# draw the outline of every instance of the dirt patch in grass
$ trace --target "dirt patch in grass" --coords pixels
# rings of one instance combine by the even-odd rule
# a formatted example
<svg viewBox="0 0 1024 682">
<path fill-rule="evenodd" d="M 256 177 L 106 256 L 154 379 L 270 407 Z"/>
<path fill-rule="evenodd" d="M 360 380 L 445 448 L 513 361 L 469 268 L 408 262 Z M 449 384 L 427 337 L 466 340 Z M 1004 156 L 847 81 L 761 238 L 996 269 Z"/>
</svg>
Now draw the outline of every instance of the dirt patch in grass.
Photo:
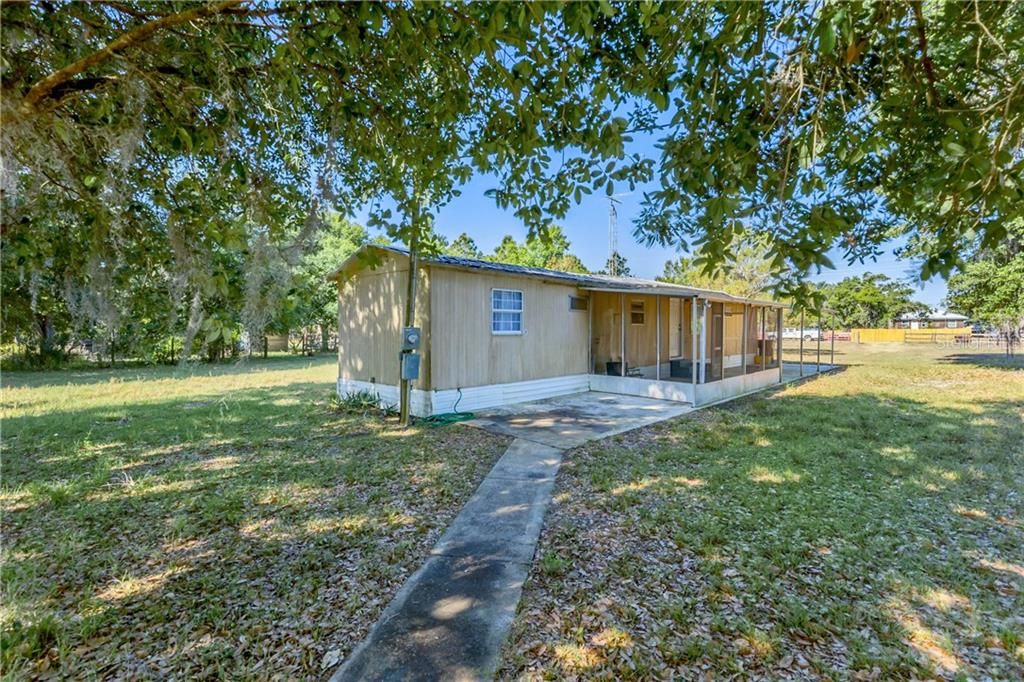
<svg viewBox="0 0 1024 682">
<path fill-rule="evenodd" d="M 843 347 L 852 365 L 845 372 L 712 409 L 568 452 L 538 552 L 503 661 L 501 678 L 695 679 L 732 677 L 768 679 L 1024 679 L 1024 412 L 1024 370 L 938 362 L 942 349 L 873 352 Z"/>
<path fill-rule="evenodd" d="M 3 552 L 0 573 L 3 672 L 20 678 L 323 677 L 361 640 L 399 586 L 423 561 L 427 552 L 505 447 L 507 440 L 465 426 L 402 430 L 391 420 L 331 411 L 329 404 L 335 369 L 331 360 L 302 360 L 196 370 L 185 374 L 163 369 L 133 371 L 129 381 L 115 372 L 63 381 L 62 373 L 5 376 L 3 403 Z"/>
</svg>

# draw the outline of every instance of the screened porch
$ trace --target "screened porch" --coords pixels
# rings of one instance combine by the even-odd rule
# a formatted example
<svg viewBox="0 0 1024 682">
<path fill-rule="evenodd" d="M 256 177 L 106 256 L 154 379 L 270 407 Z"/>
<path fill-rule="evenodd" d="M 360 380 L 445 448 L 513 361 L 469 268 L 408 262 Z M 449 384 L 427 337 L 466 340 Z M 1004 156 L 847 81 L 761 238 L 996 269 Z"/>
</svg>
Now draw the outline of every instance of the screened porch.
<svg viewBox="0 0 1024 682">
<path fill-rule="evenodd" d="M 691 402 L 696 405 L 754 390 L 780 380 L 781 349 L 778 342 L 782 311 L 778 304 L 741 300 L 722 294 L 722 298 L 708 296 L 708 292 L 687 293 L 684 288 L 669 285 L 638 290 L 590 290 L 590 369 L 595 389 Z"/>
</svg>

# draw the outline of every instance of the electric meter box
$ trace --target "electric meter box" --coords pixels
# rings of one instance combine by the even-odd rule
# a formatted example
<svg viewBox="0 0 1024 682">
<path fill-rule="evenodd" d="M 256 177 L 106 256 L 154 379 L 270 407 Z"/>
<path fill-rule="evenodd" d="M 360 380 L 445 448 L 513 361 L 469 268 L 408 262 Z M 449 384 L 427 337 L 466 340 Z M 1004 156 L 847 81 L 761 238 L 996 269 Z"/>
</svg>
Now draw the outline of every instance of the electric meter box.
<svg viewBox="0 0 1024 682">
<path fill-rule="evenodd" d="M 422 336 L 420 327 L 404 327 L 402 334 L 402 351 L 408 351 L 420 349 Z"/>
<path fill-rule="evenodd" d="M 401 368 L 401 380 L 418 380 L 420 364 L 420 355 L 410 352 L 402 353 Z"/>
</svg>

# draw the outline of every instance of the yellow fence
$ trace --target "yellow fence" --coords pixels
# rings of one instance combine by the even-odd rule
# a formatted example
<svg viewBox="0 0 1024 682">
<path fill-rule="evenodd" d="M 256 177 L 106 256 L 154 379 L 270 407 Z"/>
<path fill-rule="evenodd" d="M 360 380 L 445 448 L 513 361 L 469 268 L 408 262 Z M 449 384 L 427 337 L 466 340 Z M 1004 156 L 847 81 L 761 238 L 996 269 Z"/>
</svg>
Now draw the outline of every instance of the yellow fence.
<svg viewBox="0 0 1024 682">
<path fill-rule="evenodd" d="M 954 341 L 956 337 L 971 336 L 971 331 L 970 327 L 958 328 L 901 329 L 851 329 L 851 340 L 858 343 L 937 343 Z"/>
</svg>

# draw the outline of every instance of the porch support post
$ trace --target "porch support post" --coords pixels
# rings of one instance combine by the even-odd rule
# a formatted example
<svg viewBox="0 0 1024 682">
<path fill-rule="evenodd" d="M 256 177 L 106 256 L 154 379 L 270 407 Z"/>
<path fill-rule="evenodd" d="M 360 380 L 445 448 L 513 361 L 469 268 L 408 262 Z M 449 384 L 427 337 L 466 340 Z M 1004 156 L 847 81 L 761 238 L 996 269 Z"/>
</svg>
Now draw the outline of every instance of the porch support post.
<svg viewBox="0 0 1024 682">
<path fill-rule="evenodd" d="M 817 363 L 816 372 L 820 374 L 821 368 L 821 332 L 822 328 L 821 323 L 822 321 L 820 309 L 819 311 L 818 318 L 817 335 Z"/>
<path fill-rule="evenodd" d="M 624 294 L 620 294 L 620 351 L 621 355 L 620 370 L 620 377 L 626 377 L 626 337 L 625 314 L 625 309 Z"/>
<path fill-rule="evenodd" d="M 801 309 L 800 322 L 800 335 L 799 348 L 800 352 L 799 367 L 799 376 L 803 377 L 804 371 L 803 355 L 804 353 L 804 321 L 805 315 L 804 310 Z"/>
<path fill-rule="evenodd" d="M 657 337 L 656 342 L 656 380 L 660 381 L 661 377 L 661 331 L 662 327 L 661 322 L 661 297 L 660 294 L 656 296 L 656 304 L 657 308 L 656 317 L 656 333 Z"/>
<path fill-rule="evenodd" d="M 707 320 L 708 312 L 707 301 L 704 301 L 700 307 L 700 335 L 699 346 L 700 360 L 698 369 L 700 374 L 700 383 L 707 383 L 706 369 L 707 357 Z"/>
<path fill-rule="evenodd" d="M 746 361 L 749 330 L 748 327 L 748 304 L 743 303 L 742 322 L 741 347 L 741 369 L 744 376 L 747 374 L 747 359 Z"/>
<path fill-rule="evenodd" d="M 784 376 L 782 340 L 783 310 L 780 306 L 776 312 L 776 324 L 777 346 L 776 350 L 778 362 L 779 376 L 779 382 L 783 382 Z"/>
<path fill-rule="evenodd" d="M 834 368 L 834 359 L 835 337 L 835 316 L 833 310 L 832 316 L 832 320 L 830 326 L 830 369 Z"/>
<path fill-rule="evenodd" d="M 761 309 L 761 346 L 760 350 L 761 360 L 761 371 L 766 370 L 766 360 L 768 344 L 766 324 L 766 307 L 762 306 Z"/>
<path fill-rule="evenodd" d="M 695 295 L 692 299 L 691 322 L 691 345 L 692 349 L 691 356 L 692 369 L 691 374 L 691 378 L 693 389 L 694 405 L 696 405 L 697 366 L 697 298 Z"/>
</svg>

